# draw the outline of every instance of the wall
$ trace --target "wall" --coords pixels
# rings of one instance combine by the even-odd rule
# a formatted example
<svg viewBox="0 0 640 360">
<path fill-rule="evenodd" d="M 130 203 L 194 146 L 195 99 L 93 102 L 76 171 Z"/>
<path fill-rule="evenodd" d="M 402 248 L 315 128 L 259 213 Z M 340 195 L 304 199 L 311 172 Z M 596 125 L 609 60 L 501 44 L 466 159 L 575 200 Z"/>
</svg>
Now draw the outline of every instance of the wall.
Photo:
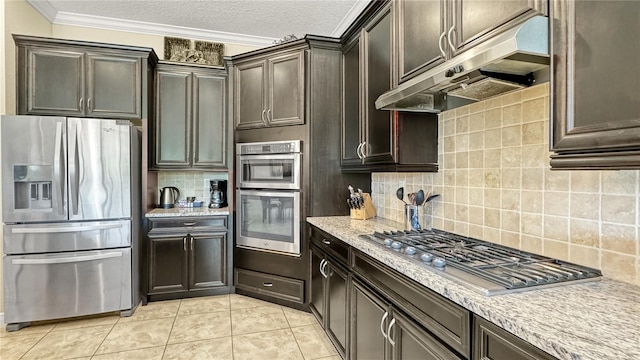
<svg viewBox="0 0 640 360">
<path fill-rule="evenodd" d="M 549 89 L 548 83 L 442 113 L 439 117 L 438 138 L 440 171 L 436 173 L 374 173 L 372 179 L 373 200 L 379 216 L 402 222 L 404 205 L 395 195 L 396 189 L 404 184 L 406 194 L 421 189 L 442 195 L 426 207 L 422 222 L 437 228 L 601 269 L 604 275 L 640 286 L 640 244 L 638 228 L 640 224 L 639 171 L 551 171 L 549 165 Z"/>
<path fill-rule="evenodd" d="M 158 172 L 158 189 L 162 188 L 166 186 L 173 186 L 178 188 L 180 192 L 180 199 L 184 199 L 188 196 L 195 196 L 196 200 L 200 200 L 204 201 L 204 206 L 209 205 L 210 191 L 210 180 L 228 180 L 229 175 L 225 172 Z M 227 193 L 232 190 L 232 184 L 228 184 Z M 226 199 L 230 199 L 228 195 Z"/>
</svg>

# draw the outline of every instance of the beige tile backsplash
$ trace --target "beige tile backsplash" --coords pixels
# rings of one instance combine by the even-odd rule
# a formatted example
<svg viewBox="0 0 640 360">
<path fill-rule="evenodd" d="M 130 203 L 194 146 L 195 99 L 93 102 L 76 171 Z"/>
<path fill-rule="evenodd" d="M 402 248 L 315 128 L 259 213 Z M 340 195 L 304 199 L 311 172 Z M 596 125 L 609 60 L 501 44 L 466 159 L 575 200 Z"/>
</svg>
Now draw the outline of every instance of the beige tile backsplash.
<svg viewBox="0 0 640 360">
<path fill-rule="evenodd" d="M 167 172 L 158 172 L 158 187 L 160 189 L 166 186 L 172 186 L 177 187 L 180 191 L 180 199 L 184 199 L 188 196 L 195 196 L 197 201 L 198 200 L 204 201 L 207 205 L 210 197 L 210 187 L 209 180 L 228 180 L 228 173 L 224 172 Z M 227 191 L 231 191 L 232 184 L 228 184 L 228 188 Z"/>
<path fill-rule="evenodd" d="M 442 113 L 439 117 L 439 173 L 374 173 L 372 177 L 372 193 L 378 216 L 403 222 L 403 203 L 394 197 L 398 186 L 405 186 L 405 194 L 421 189 L 442 195 L 424 208 L 421 224 L 438 228 L 601 269 L 607 276 L 640 286 L 640 212 L 639 171 L 551 171 L 549 164 L 549 85 L 544 84 Z"/>
</svg>

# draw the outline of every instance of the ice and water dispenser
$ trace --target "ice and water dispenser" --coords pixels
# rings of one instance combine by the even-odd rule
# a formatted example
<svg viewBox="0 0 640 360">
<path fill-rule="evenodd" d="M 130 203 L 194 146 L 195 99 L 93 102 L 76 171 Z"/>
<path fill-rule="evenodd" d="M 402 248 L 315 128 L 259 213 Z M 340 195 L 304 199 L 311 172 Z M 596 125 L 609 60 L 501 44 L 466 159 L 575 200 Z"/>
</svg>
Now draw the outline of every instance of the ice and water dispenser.
<svg viewBox="0 0 640 360">
<path fill-rule="evenodd" d="M 13 170 L 14 192 L 15 200 L 14 198 L 15 209 L 52 209 L 52 166 L 48 165 L 14 165 Z"/>
</svg>

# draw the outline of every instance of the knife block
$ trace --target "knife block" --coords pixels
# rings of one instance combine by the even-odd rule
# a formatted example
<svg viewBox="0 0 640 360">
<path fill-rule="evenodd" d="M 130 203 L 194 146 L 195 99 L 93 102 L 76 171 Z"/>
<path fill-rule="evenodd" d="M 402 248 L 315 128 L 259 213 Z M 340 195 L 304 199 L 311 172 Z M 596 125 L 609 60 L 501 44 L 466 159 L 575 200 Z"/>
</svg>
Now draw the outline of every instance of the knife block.
<svg viewBox="0 0 640 360">
<path fill-rule="evenodd" d="M 358 209 L 350 209 L 350 217 L 353 219 L 365 220 L 376 216 L 376 211 L 369 193 L 363 193 L 364 204 L 362 208 Z"/>
</svg>

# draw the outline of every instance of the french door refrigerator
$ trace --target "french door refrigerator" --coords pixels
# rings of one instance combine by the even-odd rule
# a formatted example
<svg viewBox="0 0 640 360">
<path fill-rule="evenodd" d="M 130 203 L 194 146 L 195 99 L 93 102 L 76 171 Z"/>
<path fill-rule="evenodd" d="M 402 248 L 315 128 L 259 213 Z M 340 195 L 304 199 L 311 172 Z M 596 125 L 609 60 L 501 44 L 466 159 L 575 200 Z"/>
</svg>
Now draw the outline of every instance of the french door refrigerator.
<svg viewBox="0 0 640 360">
<path fill-rule="evenodd" d="M 139 302 L 140 204 L 140 131 L 127 121 L 39 116 L 1 116 L 2 177 L 3 259 L 4 313 L 8 331 L 17 330 L 33 321 L 71 317 L 121 310 L 123 315 L 130 315 Z"/>
</svg>

